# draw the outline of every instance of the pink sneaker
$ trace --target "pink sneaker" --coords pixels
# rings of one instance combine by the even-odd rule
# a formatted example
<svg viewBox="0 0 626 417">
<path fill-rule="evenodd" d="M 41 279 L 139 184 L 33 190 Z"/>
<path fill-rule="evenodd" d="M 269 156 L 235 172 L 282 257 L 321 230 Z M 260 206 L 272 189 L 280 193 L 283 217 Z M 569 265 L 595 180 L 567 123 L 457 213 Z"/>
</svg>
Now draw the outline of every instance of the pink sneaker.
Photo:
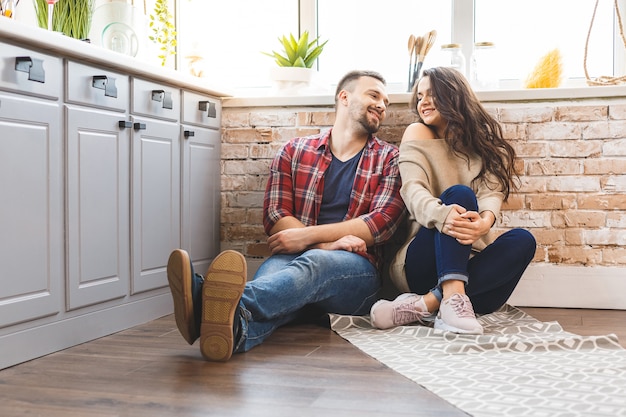
<svg viewBox="0 0 626 417">
<path fill-rule="evenodd" d="M 435 320 L 434 328 L 461 334 L 483 334 L 483 329 L 481 325 L 477 320 L 470 299 L 465 295 L 455 293 L 447 299 L 442 301 L 438 314 Z"/>
<path fill-rule="evenodd" d="M 421 295 L 410 293 L 400 294 L 394 301 L 382 300 L 377 301 L 372 307 L 370 313 L 371 326 L 381 329 L 386 329 L 411 323 L 418 322 L 422 324 L 432 315 L 428 310 Z"/>
</svg>

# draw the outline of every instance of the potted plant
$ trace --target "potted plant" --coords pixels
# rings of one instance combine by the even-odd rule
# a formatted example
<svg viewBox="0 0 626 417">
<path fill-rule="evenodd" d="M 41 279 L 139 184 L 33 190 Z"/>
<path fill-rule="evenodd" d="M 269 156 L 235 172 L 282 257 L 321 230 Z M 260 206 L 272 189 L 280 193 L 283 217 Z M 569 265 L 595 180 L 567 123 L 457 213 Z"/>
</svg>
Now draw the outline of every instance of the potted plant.
<svg viewBox="0 0 626 417">
<path fill-rule="evenodd" d="M 298 39 L 292 34 L 278 38 L 279 42 L 282 47 L 282 52 L 272 51 L 271 53 L 263 52 L 263 54 L 273 58 L 277 66 L 271 69 L 270 76 L 279 90 L 288 90 L 295 92 L 300 89 L 309 85 L 314 72 L 313 65 L 322 52 L 324 47 L 328 41 L 319 44 L 319 37 L 309 42 L 309 32 L 305 31 Z"/>
<path fill-rule="evenodd" d="M 53 10 L 51 23 L 53 31 L 61 32 L 67 36 L 77 39 L 83 40 L 88 38 L 90 30 L 95 0 L 60 0 L 56 1 L 40 0 L 34 0 L 35 11 L 37 18 L 38 26 L 42 28 L 48 28 L 48 11 Z M 49 8 L 49 4 L 54 4 L 54 8 Z"/>
</svg>

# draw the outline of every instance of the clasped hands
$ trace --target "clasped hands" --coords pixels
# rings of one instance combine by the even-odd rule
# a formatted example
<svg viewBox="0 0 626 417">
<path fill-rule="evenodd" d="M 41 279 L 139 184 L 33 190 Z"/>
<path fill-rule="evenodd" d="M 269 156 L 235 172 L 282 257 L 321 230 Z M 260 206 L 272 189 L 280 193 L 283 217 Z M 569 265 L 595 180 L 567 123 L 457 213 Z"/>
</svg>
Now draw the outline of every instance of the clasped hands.
<svg viewBox="0 0 626 417">
<path fill-rule="evenodd" d="M 454 238 L 460 243 L 466 245 L 470 245 L 488 233 L 495 220 L 494 214 L 490 211 L 485 211 L 479 214 L 477 211 L 468 211 L 460 205 L 452 204 L 452 209 L 446 218 L 441 232 Z"/>
</svg>

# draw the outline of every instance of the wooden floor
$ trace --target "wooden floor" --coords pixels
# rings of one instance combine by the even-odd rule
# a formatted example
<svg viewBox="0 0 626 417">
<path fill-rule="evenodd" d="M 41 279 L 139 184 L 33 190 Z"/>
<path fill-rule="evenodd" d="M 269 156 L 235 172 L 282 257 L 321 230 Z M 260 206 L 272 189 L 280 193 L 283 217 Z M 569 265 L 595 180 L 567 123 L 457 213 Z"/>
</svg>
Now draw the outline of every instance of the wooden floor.
<svg viewBox="0 0 626 417">
<path fill-rule="evenodd" d="M 201 358 L 197 345 L 188 346 L 178 333 L 171 315 L 134 328 L 0 371 L 0 416 L 90 417 L 109 416 L 155 417 L 160 416 L 325 416 L 466 416 L 466 414 L 366 355 L 325 327 L 311 324 L 288 326 L 278 330 L 267 342 L 245 354 L 234 355 L 228 363 L 209 363 Z M 567 331 L 584 335 L 617 334 L 622 345 L 626 347 L 626 311 L 551 309 L 524 308 L 528 313 L 543 321 L 559 321 Z"/>
</svg>

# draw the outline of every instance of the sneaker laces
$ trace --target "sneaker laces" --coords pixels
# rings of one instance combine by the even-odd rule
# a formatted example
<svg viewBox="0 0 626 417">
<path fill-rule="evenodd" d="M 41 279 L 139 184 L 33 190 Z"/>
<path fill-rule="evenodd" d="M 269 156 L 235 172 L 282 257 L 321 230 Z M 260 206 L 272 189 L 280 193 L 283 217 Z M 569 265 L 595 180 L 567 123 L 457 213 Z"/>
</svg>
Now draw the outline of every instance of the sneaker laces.
<svg viewBox="0 0 626 417">
<path fill-rule="evenodd" d="M 450 297 L 450 304 L 455 313 L 458 317 L 470 317 L 475 318 L 475 315 L 472 304 L 467 296 L 463 296 L 460 294 L 455 294 Z"/>
<path fill-rule="evenodd" d="M 424 324 L 423 318 L 432 314 L 427 311 L 420 311 L 415 308 L 415 303 L 418 301 L 413 301 L 411 302 L 403 303 L 393 309 L 393 317 L 392 317 L 394 325 L 401 325 L 418 321 L 423 324 Z"/>
</svg>

